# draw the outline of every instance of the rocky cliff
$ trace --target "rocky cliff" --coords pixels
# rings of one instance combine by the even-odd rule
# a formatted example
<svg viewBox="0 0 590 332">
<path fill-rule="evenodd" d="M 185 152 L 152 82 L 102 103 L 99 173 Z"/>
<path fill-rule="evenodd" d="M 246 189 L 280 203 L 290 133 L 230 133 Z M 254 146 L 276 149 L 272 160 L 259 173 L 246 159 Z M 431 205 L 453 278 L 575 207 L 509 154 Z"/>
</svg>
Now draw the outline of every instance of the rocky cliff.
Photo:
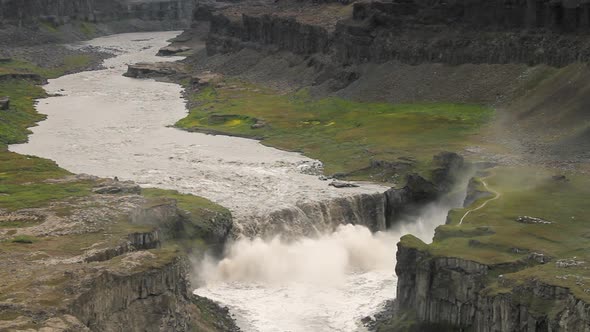
<svg viewBox="0 0 590 332">
<path fill-rule="evenodd" d="M 588 3 L 581 1 L 455 1 L 449 2 L 400 0 L 389 2 L 360 2 L 352 4 L 352 14 L 348 17 L 336 12 L 334 22 L 311 21 L 301 14 L 278 7 L 271 14 L 261 9 L 261 15 L 244 10 L 213 10 L 209 7 L 199 7 L 197 18 L 211 21 L 211 33 L 208 40 L 208 54 L 233 52 L 246 47 L 285 50 L 302 55 L 320 54 L 332 58 L 325 63 L 336 65 L 350 65 L 366 63 L 379 63 L 395 60 L 411 64 L 430 63 L 434 62 L 453 64 L 478 63 L 494 64 L 499 63 L 549 64 L 555 66 L 564 66 L 571 63 L 590 59 L 590 47 L 585 36 L 590 30 L 590 11 Z M 213 12 L 206 15 L 202 14 L 208 10 Z"/>
<path fill-rule="evenodd" d="M 423 247 L 414 244 L 420 240 L 405 238 L 398 244 L 396 272 L 398 276 L 397 295 L 396 303 L 398 312 L 409 311 L 415 314 L 414 319 L 419 322 L 448 326 L 453 330 L 461 330 L 489 332 L 498 331 L 590 331 L 590 306 L 571 293 L 569 289 L 533 280 L 520 284 L 514 284 L 504 278 L 502 272 L 510 271 L 511 267 L 504 265 L 487 265 L 459 258 L 434 256 Z"/>
<path fill-rule="evenodd" d="M 105 1 L 97 0 L 1 0 L 0 4 L 0 21 L 4 24 L 12 24 L 25 25 L 39 20 L 58 25 L 67 23 L 74 20 L 93 22 L 104 22 L 127 19 L 133 19 L 167 21 L 175 21 L 188 23 L 191 17 L 192 7 L 192 0 L 109 0 Z"/>
</svg>

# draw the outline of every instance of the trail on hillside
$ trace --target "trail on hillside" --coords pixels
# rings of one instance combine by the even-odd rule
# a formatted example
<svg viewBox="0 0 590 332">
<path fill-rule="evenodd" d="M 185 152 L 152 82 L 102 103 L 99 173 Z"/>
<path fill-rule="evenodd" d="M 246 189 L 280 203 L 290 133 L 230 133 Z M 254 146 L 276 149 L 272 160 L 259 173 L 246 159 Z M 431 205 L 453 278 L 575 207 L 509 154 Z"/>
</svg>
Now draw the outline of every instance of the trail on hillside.
<svg viewBox="0 0 590 332">
<path fill-rule="evenodd" d="M 462 224 L 464 220 L 471 212 L 479 210 L 483 208 L 490 202 L 498 199 L 501 197 L 501 193 L 495 190 L 490 188 L 485 180 L 492 176 L 493 175 L 489 175 L 488 177 L 481 179 L 482 182 L 484 186 L 487 191 L 492 193 L 494 196 L 487 200 L 477 207 L 469 210 L 464 214 L 460 221 L 458 225 L 462 225 Z"/>
</svg>

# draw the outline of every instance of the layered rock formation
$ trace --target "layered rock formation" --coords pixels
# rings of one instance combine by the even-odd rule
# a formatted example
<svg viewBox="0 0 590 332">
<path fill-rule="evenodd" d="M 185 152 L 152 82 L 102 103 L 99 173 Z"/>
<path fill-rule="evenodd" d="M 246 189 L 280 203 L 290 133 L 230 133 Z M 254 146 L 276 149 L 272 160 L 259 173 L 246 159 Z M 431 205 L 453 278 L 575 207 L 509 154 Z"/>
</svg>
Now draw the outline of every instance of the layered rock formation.
<svg viewBox="0 0 590 332">
<path fill-rule="evenodd" d="M 521 285 L 514 285 L 504 280 L 498 271 L 506 271 L 509 266 L 501 265 L 491 266 L 459 258 L 445 257 L 435 257 L 422 248 L 402 243 L 398 244 L 396 272 L 398 279 L 396 304 L 399 310 L 409 310 L 414 313 L 417 321 L 449 326 L 454 330 L 463 330 L 487 332 L 500 331 L 590 331 L 590 305 L 573 295 L 569 289 L 544 283 L 539 281 L 528 281 Z M 490 279 L 497 279 L 499 284 L 490 287 Z"/>
<path fill-rule="evenodd" d="M 393 60 L 414 64 L 435 62 L 453 64 L 476 63 L 518 63 L 563 66 L 571 63 L 590 59 L 590 46 L 584 36 L 590 29 L 590 6 L 584 1 L 455 1 L 451 2 L 401 1 L 389 2 L 360 2 L 353 5 L 351 17 L 342 16 L 334 25 L 323 22 L 309 22 L 296 13 L 283 13 L 279 7 L 274 13 L 253 14 L 246 10 L 240 17 L 230 10 L 214 11 L 203 15 L 211 7 L 200 7 L 197 12 L 199 19 L 211 20 L 211 30 L 207 48 L 210 54 L 233 52 L 245 47 L 285 50 L 301 55 L 322 54 L 332 57 L 326 64 L 349 65 L 367 63 L 380 63 Z"/>
<path fill-rule="evenodd" d="M 105 1 L 95 0 L 71 0 L 67 1 L 59 0 L 1 0 L 0 5 L 0 22 L 7 24 L 25 25 L 40 20 L 56 25 L 67 23 L 74 20 L 93 22 L 105 22 L 126 19 L 157 20 L 170 22 L 175 21 L 188 23 L 191 17 L 192 5 L 192 0 L 109 0 Z"/>
</svg>

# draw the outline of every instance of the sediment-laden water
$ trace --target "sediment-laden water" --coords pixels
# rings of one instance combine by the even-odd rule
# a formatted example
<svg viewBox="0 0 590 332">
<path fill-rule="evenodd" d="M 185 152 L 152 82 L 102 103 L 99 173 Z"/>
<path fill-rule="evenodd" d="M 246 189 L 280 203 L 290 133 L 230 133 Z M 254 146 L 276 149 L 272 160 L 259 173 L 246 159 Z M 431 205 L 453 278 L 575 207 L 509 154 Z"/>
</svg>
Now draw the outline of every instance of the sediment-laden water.
<svg viewBox="0 0 590 332">
<path fill-rule="evenodd" d="M 177 32 L 159 32 L 116 35 L 95 39 L 86 43 L 113 52 L 116 56 L 104 62 L 105 70 L 78 73 L 51 80 L 45 88 L 49 93 L 63 95 L 40 100 L 37 107 L 40 112 L 48 115 L 48 119 L 32 129 L 29 143 L 9 147 L 12 151 L 54 159 L 61 167 L 74 172 L 133 180 L 142 185 L 173 189 L 206 197 L 229 208 L 233 214 L 239 230 L 242 223 L 254 223 L 277 210 L 292 209 L 299 204 L 383 192 L 386 188 L 377 185 L 363 184 L 358 188 L 336 189 L 312 175 L 303 174 L 301 169 L 316 162 L 301 155 L 263 146 L 257 141 L 240 138 L 189 133 L 169 127 L 186 114 L 180 85 L 122 77 L 128 63 L 178 60 L 154 56 Z M 224 260 L 196 263 L 196 272 L 203 285 L 195 292 L 228 305 L 244 331 L 352 331 L 359 328 L 358 319 L 376 312 L 384 300 L 395 297 L 395 245 L 403 230 L 372 234 L 363 226 L 341 226 L 334 232 L 288 242 L 278 237 L 271 239 L 240 240 L 231 244 Z M 430 240 L 435 225 L 443 223 L 448 208 L 438 207 L 409 223 L 413 227 L 424 226 L 423 239 Z"/>
</svg>

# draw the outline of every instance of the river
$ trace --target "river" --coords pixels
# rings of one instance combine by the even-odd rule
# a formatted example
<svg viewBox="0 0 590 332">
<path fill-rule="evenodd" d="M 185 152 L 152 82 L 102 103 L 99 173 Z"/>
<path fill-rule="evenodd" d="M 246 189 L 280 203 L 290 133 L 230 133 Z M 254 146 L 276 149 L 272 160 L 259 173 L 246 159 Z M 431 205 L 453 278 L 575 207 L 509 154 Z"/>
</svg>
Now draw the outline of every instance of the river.
<svg viewBox="0 0 590 332">
<path fill-rule="evenodd" d="M 180 85 L 123 77 L 127 64 L 140 62 L 169 61 L 182 59 L 155 57 L 157 51 L 179 32 L 152 32 L 114 35 L 95 39 L 78 46 L 90 45 L 112 52 L 115 56 L 104 61 L 105 69 L 78 73 L 51 80 L 45 87 L 48 93 L 62 95 L 39 100 L 37 110 L 49 117 L 33 129 L 28 143 L 10 146 L 11 151 L 52 159 L 69 171 L 134 181 L 145 187 L 167 188 L 206 197 L 230 209 L 237 224 L 256 221 L 259 216 L 302 202 L 325 200 L 345 196 L 382 192 L 387 188 L 365 183 L 357 188 L 338 189 L 329 186 L 315 176 L 301 173 L 301 165 L 312 165 L 315 161 L 298 154 L 266 147 L 254 140 L 186 132 L 170 127 L 187 113 Z M 244 331 L 352 331 L 360 329 L 359 320 L 378 311 L 385 300 L 395 297 L 395 244 L 405 229 L 372 234 L 364 226 L 342 226 L 334 233 L 288 242 L 279 239 L 242 239 L 231 244 L 224 260 L 197 262 L 195 272 L 202 284 L 195 292 L 227 305 Z M 435 208 L 408 224 L 426 240 L 430 240 L 435 225 L 444 223 L 447 207 Z"/>
</svg>

